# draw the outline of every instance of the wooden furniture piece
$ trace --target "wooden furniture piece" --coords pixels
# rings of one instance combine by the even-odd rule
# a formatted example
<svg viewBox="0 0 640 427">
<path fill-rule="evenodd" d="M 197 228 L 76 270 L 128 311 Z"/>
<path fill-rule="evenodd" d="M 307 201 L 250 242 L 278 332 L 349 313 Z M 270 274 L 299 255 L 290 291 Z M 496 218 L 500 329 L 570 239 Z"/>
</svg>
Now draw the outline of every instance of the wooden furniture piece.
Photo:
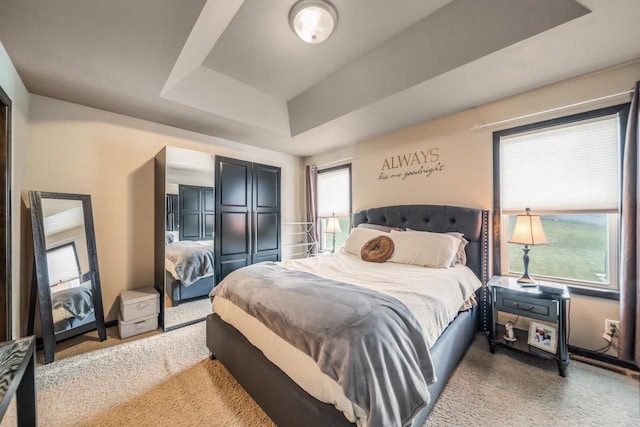
<svg viewBox="0 0 640 427">
<path fill-rule="evenodd" d="M 33 235 L 35 259 L 31 293 L 27 334 L 33 334 L 37 293 L 39 303 L 45 358 L 45 364 L 54 361 L 55 343 L 97 328 L 100 341 L 106 340 L 106 336 L 96 242 L 92 214 L 91 197 L 87 195 L 29 191 L 29 195 Z M 75 270 L 75 274 L 60 275 L 60 271 L 68 271 L 67 266 L 49 253 L 49 249 L 62 247 L 70 241 L 74 242 L 80 270 Z"/>
<path fill-rule="evenodd" d="M 515 277 L 493 276 L 488 284 L 491 293 L 492 311 L 491 331 L 488 337 L 491 353 L 495 353 L 496 346 L 502 347 L 543 359 L 556 360 L 560 376 L 565 377 L 569 362 L 566 325 L 567 311 L 566 305 L 571 296 L 565 286 L 559 294 L 544 292 L 536 287 L 524 287 L 520 285 Z M 557 329 L 557 346 L 555 354 L 541 350 L 528 344 L 529 331 L 514 329 L 515 341 L 509 341 L 504 338 L 505 332 L 505 326 L 498 323 L 498 312 L 503 312 L 538 320 L 556 325 Z"/>
<path fill-rule="evenodd" d="M 0 420 L 3 418 L 13 396 L 16 395 L 18 426 L 37 426 L 35 370 L 35 338 L 31 336 L 13 341 L 0 343 Z"/>
<path fill-rule="evenodd" d="M 214 244 L 215 250 L 215 274 L 217 283 L 234 270 L 255 263 L 265 261 L 279 261 L 281 257 L 281 169 L 277 167 L 216 156 L 215 179 L 217 190 L 215 196 L 215 224 L 216 236 Z"/>
<path fill-rule="evenodd" d="M 217 358 L 278 426 L 354 426 L 333 406 L 319 401 L 307 393 L 271 362 L 240 333 L 214 313 L 206 317 L 207 345 L 213 358 Z M 407 205 L 377 208 L 360 211 L 353 215 L 354 226 L 365 223 L 406 228 L 419 231 L 441 232 L 460 231 L 470 243 L 466 246 L 467 266 L 476 274 L 484 285 L 488 281 L 488 211 L 460 207 L 425 205 Z M 477 291 L 478 306 L 459 314 L 448 326 L 430 350 L 438 381 L 428 387 L 431 398 L 429 405 L 417 414 L 412 423 L 413 427 L 421 427 L 454 369 L 479 330 L 488 330 L 488 294 L 485 286 Z"/>
</svg>

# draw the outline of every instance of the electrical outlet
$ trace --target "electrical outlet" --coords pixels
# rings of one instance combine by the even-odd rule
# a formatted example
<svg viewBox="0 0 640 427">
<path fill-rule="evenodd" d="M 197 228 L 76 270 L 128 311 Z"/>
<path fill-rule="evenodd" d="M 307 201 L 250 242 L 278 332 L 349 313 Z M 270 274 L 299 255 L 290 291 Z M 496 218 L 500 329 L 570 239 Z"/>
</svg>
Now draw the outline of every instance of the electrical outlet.
<svg viewBox="0 0 640 427">
<path fill-rule="evenodd" d="M 604 332 L 611 335 L 612 336 L 619 336 L 619 321 L 615 320 L 607 319 L 605 319 L 605 328 Z"/>
</svg>

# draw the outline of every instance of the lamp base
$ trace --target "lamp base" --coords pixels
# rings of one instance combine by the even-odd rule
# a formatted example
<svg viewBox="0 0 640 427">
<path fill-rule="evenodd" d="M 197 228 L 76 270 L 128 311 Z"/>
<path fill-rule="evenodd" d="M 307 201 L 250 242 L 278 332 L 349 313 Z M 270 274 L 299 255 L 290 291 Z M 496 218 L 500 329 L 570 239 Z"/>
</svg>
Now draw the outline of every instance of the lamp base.
<svg viewBox="0 0 640 427">
<path fill-rule="evenodd" d="M 533 287 L 537 286 L 535 280 L 530 277 L 526 272 L 524 275 L 517 280 L 517 283 L 521 285 L 523 287 Z"/>
<path fill-rule="evenodd" d="M 523 249 L 524 254 L 523 256 L 524 272 L 522 276 L 517 281 L 521 286 L 526 287 L 535 287 L 536 285 L 535 281 L 529 276 L 528 272 L 529 258 L 528 253 L 530 249 L 526 243 Z"/>
</svg>

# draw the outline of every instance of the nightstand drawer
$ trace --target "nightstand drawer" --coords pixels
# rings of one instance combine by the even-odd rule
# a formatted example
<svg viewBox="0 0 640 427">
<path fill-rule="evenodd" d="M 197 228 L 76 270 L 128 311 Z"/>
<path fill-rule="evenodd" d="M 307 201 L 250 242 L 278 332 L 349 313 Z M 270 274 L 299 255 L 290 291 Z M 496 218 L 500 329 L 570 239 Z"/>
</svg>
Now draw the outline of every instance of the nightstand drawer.
<svg viewBox="0 0 640 427">
<path fill-rule="evenodd" d="M 544 321 L 553 322 L 557 322 L 557 302 L 551 300 L 547 301 L 538 299 L 530 299 L 519 296 L 515 297 L 507 293 L 497 292 L 495 303 L 496 305 L 495 310 L 533 318 Z"/>
</svg>

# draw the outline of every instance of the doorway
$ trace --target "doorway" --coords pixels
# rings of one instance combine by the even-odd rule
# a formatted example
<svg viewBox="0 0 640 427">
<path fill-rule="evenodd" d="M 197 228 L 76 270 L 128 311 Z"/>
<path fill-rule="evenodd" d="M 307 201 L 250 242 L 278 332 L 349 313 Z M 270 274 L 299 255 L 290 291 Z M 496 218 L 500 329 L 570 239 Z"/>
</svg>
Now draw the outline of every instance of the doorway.
<svg viewBox="0 0 640 427">
<path fill-rule="evenodd" d="M 10 157 L 11 135 L 11 101 L 5 91 L 0 86 L 0 202 L 1 206 L 0 211 L 0 320 L 0 342 L 12 340 L 12 317 L 11 306 L 12 302 L 11 287 L 11 214 L 10 191 L 11 164 Z"/>
</svg>

